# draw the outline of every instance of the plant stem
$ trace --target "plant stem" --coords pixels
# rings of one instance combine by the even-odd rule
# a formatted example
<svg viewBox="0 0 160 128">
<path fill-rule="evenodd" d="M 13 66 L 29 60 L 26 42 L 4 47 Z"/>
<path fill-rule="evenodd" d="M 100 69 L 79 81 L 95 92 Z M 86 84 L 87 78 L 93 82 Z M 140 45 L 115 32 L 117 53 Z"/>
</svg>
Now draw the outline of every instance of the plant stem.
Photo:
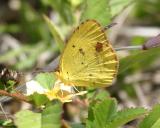
<svg viewBox="0 0 160 128">
<path fill-rule="evenodd" d="M 129 50 L 143 50 L 143 49 L 142 45 L 138 45 L 136 46 L 131 46 L 121 47 L 115 48 L 116 51 Z"/>
</svg>

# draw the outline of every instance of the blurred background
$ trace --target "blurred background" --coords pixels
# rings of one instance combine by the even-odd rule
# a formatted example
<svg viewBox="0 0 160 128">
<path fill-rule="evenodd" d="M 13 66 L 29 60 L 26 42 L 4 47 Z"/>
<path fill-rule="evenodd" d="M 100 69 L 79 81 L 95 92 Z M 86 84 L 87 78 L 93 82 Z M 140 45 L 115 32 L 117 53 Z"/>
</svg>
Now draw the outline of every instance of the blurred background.
<svg viewBox="0 0 160 128">
<path fill-rule="evenodd" d="M 80 22 L 80 18 L 83 12 L 85 4 L 85 0 L 0 0 L 0 70 L 4 67 L 25 73 L 31 73 L 36 69 L 45 67 L 59 55 L 60 51 L 45 22 L 42 15 L 45 14 L 54 22 L 63 38 L 65 40 Z M 152 50 L 144 53 L 137 50 L 133 51 L 123 51 L 117 52 L 120 59 L 120 71 L 113 85 L 107 89 L 109 95 L 117 98 L 120 108 L 127 107 L 143 106 L 149 108 L 160 101 L 160 49 Z M 128 4 L 118 13 L 113 17 L 111 22 L 119 23 L 108 31 L 108 36 L 113 46 L 117 48 L 122 46 L 139 45 L 143 44 L 146 40 L 159 34 L 160 32 L 160 0 L 138 0 Z M 66 111 L 65 118 L 69 120 L 74 120 L 78 122 L 84 118 L 82 115 L 86 115 L 85 106 L 79 105 L 76 103 L 70 103 L 63 106 Z M 19 110 L 30 106 L 30 105 L 13 100 L 3 103 L 5 111 L 12 114 Z M 117 8 L 121 2 L 120 0 L 116 4 Z M 101 89 L 99 90 L 106 93 L 105 89 Z M 92 92 L 87 95 L 90 97 Z M 110 7 L 115 6 L 114 3 Z M 80 109 L 84 109 L 84 111 L 80 111 Z"/>
</svg>

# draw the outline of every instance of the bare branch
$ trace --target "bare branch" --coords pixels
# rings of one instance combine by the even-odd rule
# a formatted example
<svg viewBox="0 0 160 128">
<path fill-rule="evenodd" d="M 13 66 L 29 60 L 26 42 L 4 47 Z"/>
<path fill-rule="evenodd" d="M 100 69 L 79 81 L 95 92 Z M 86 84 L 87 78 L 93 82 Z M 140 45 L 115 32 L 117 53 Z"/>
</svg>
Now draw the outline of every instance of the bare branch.
<svg viewBox="0 0 160 128">
<path fill-rule="evenodd" d="M 21 93 L 16 92 L 18 93 L 10 93 L 6 91 L 2 90 L 0 90 L 0 95 L 7 96 L 14 98 L 21 101 L 28 102 L 29 102 L 29 101 L 26 96 L 25 96 Z"/>
</svg>

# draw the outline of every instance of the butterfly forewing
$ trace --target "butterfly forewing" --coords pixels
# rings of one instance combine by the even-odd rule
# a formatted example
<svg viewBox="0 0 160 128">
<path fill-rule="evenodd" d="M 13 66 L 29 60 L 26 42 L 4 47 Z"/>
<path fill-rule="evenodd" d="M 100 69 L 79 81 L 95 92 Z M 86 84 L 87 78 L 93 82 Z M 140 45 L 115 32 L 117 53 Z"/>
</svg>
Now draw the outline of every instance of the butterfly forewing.
<svg viewBox="0 0 160 128">
<path fill-rule="evenodd" d="M 111 84 L 117 72 L 118 64 L 118 60 L 114 50 L 113 50 L 106 37 L 105 33 L 101 27 L 100 24 L 93 20 L 88 20 L 82 23 L 81 23 L 79 27 L 77 27 L 68 41 L 60 60 L 60 72 L 59 74 L 62 81 L 67 84 L 78 86 L 96 86 L 94 87 L 102 86 L 106 86 Z"/>
</svg>

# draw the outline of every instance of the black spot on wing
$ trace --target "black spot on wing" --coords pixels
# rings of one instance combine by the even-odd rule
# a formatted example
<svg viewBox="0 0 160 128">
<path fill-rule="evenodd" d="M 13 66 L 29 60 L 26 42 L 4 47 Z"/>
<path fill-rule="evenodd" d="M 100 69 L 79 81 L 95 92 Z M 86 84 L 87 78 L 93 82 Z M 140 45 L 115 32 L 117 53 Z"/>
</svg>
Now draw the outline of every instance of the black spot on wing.
<svg viewBox="0 0 160 128">
<path fill-rule="evenodd" d="M 79 52 L 83 55 L 85 55 L 85 53 L 83 49 L 81 48 L 79 48 Z"/>
<path fill-rule="evenodd" d="M 75 48 L 75 45 L 72 45 L 73 48 Z"/>
<path fill-rule="evenodd" d="M 91 74 L 89 74 L 89 76 L 94 76 Z"/>
</svg>

